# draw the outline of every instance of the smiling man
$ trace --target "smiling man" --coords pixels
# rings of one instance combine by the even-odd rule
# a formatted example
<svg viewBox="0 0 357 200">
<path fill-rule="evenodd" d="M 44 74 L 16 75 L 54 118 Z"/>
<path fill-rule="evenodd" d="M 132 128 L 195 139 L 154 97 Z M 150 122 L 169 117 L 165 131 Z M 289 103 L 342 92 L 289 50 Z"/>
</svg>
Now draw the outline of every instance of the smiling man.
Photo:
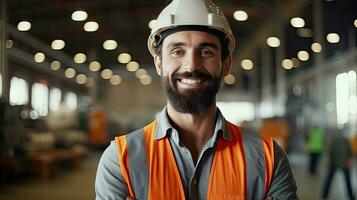
<svg viewBox="0 0 357 200">
<path fill-rule="evenodd" d="M 295 181 L 286 155 L 280 147 L 270 138 L 261 136 L 251 133 L 242 133 L 240 128 L 225 120 L 216 105 L 216 95 L 219 90 L 223 77 L 229 73 L 232 59 L 231 54 L 235 47 L 235 40 L 228 23 L 218 7 L 209 0 L 174 0 L 160 14 L 148 40 L 149 50 L 153 56 L 157 73 L 161 78 L 162 84 L 167 96 L 167 106 L 162 110 L 160 118 L 145 127 L 124 136 L 117 137 L 110 145 L 103 154 L 98 167 L 96 182 L 96 200 L 109 199 L 230 199 L 297 199 Z"/>
</svg>

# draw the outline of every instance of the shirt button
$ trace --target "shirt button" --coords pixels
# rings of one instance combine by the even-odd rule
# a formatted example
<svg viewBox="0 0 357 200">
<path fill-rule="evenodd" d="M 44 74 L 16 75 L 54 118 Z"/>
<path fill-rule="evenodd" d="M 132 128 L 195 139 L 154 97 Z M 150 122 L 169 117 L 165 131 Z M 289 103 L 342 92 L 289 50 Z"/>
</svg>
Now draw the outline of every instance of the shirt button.
<svg viewBox="0 0 357 200">
<path fill-rule="evenodd" d="M 195 185 L 197 185 L 197 180 L 195 178 L 193 181 L 194 186 Z"/>
</svg>

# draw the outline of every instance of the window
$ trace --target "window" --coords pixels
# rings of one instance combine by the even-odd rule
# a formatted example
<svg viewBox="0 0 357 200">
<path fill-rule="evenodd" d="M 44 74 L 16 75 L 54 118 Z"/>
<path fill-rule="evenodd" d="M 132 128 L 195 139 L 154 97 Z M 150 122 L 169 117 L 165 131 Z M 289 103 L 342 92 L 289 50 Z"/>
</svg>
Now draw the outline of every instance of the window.
<svg viewBox="0 0 357 200">
<path fill-rule="evenodd" d="M 22 79 L 15 76 L 11 78 L 10 85 L 10 98 L 9 96 L 10 105 L 26 105 L 28 102 L 29 97 L 28 90 L 28 86 L 27 82 L 23 79 Z"/>
<path fill-rule="evenodd" d="M 50 90 L 49 106 L 51 111 L 58 111 L 59 107 L 60 107 L 61 99 L 62 94 L 60 89 L 55 87 L 52 87 Z"/>
<path fill-rule="evenodd" d="M 275 109 L 273 101 L 270 99 L 263 99 L 263 100 L 260 104 L 259 111 L 261 119 L 262 118 L 269 118 L 274 117 L 275 113 Z"/>
<path fill-rule="evenodd" d="M 31 104 L 33 109 L 41 116 L 46 116 L 48 113 L 48 86 L 42 83 L 34 83 L 32 86 L 32 96 L 31 100 L 32 100 Z"/>
<path fill-rule="evenodd" d="M 356 85 L 356 72 L 354 71 L 350 71 L 347 73 L 342 73 L 337 75 L 336 78 L 336 102 L 337 120 L 337 124 L 341 126 L 347 123 L 352 120 L 353 121 L 355 120 L 357 112 L 357 108 Z"/>
<path fill-rule="evenodd" d="M 76 94 L 72 92 L 68 92 L 65 97 L 65 102 L 67 106 L 70 110 L 76 110 L 77 108 L 77 96 Z"/>
</svg>

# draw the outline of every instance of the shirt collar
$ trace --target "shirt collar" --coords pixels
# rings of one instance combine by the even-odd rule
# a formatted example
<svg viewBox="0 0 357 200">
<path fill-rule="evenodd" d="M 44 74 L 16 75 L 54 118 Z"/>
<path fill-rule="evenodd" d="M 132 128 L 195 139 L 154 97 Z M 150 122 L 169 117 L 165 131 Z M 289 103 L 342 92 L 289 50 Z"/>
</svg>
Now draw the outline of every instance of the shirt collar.
<svg viewBox="0 0 357 200">
<path fill-rule="evenodd" d="M 160 114 L 158 119 L 158 123 L 155 134 L 155 140 L 158 140 L 163 138 L 169 134 L 171 134 L 174 129 L 169 120 L 166 107 L 164 107 Z M 218 134 L 222 134 L 223 139 L 231 141 L 231 135 L 226 124 L 226 121 L 221 112 L 217 107 L 217 115 L 213 137 L 215 142 L 216 139 Z"/>
<path fill-rule="evenodd" d="M 158 123 L 155 134 L 155 140 L 158 140 L 163 138 L 168 134 L 170 134 L 173 130 L 174 129 L 172 125 L 170 124 L 169 119 L 167 114 L 167 110 L 166 105 L 161 112 L 158 119 Z"/>
</svg>

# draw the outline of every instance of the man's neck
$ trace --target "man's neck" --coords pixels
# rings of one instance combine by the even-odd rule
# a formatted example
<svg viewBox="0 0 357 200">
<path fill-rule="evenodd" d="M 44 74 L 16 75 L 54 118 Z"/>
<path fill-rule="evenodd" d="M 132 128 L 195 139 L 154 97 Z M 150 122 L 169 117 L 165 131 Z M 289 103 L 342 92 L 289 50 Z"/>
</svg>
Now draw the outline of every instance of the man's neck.
<svg viewBox="0 0 357 200">
<path fill-rule="evenodd" d="M 173 125 L 179 132 L 181 142 L 190 150 L 193 158 L 194 162 L 196 162 L 198 155 L 202 149 L 202 148 L 212 136 L 214 131 L 215 126 L 217 109 L 215 104 L 208 109 L 206 113 L 197 114 L 183 113 L 176 111 L 169 103 L 167 106 L 167 113 Z"/>
</svg>

